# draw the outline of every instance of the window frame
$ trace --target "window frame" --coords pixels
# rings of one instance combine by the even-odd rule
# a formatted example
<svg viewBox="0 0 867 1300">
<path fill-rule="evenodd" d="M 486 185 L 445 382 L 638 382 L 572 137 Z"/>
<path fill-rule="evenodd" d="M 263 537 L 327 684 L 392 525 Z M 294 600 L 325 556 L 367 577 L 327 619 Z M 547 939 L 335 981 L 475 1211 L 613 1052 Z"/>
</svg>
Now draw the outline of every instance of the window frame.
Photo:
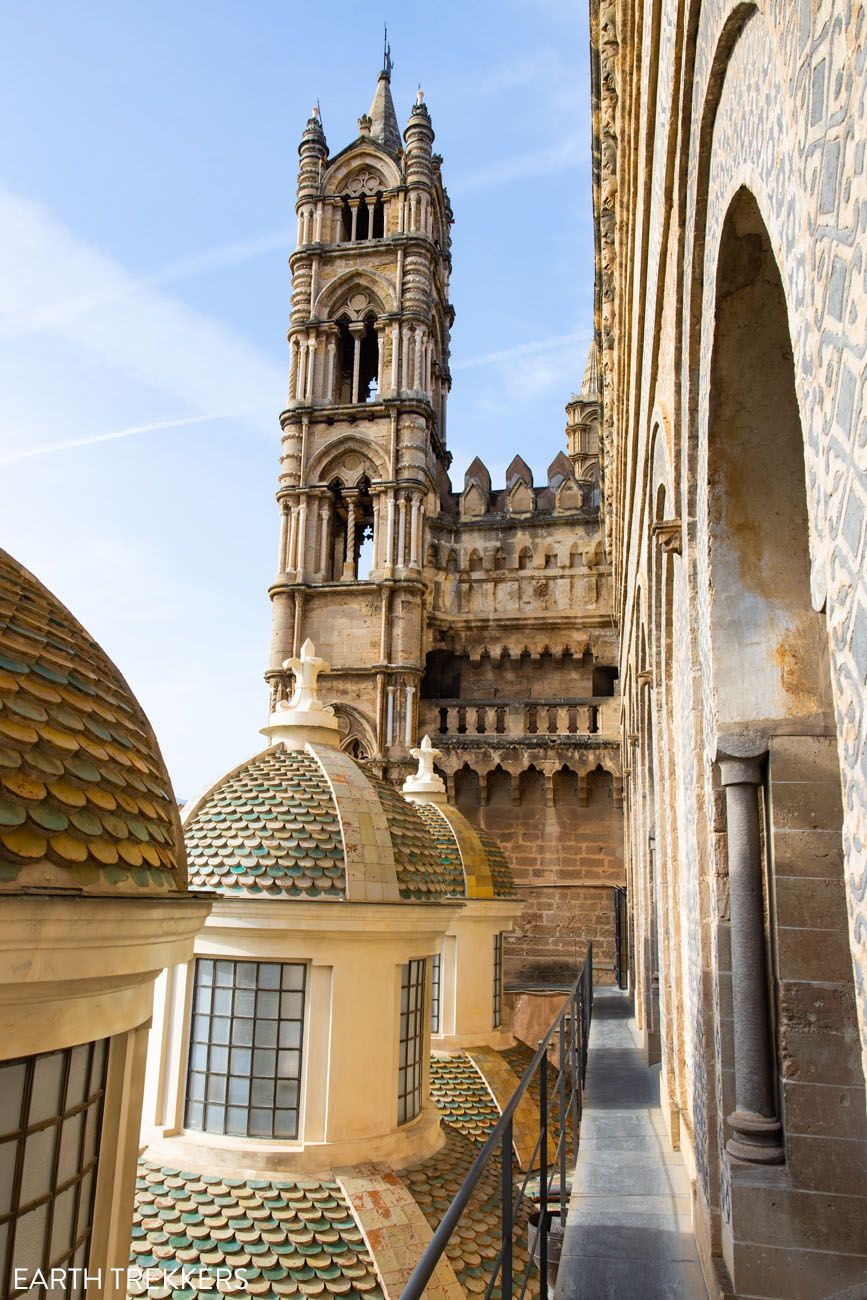
<svg viewBox="0 0 867 1300">
<path fill-rule="evenodd" d="M 493 979 L 492 1002 L 492 1026 L 494 1030 L 502 1028 L 503 969 L 503 949 L 504 931 L 498 931 L 493 936 Z"/>
<path fill-rule="evenodd" d="M 427 979 L 427 957 L 411 959 L 401 965 L 400 993 L 398 1031 L 397 1120 L 399 1126 L 409 1123 L 421 1113 L 423 1101 L 424 1055 L 426 1020 L 428 1014 Z M 404 993 L 407 1002 L 404 1008 Z"/>
<path fill-rule="evenodd" d="M 431 1035 L 437 1035 L 441 1034 L 442 1008 L 442 953 L 438 952 L 431 957 L 430 982 L 430 1027 Z"/>
<path fill-rule="evenodd" d="M 302 1130 L 304 1082 L 310 994 L 310 962 L 263 957 L 233 959 L 209 952 L 195 956 L 190 982 L 190 1005 L 186 1041 L 187 1051 L 182 1098 L 183 1129 L 187 1132 L 235 1140 L 298 1143 Z M 281 1003 L 285 995 L 301 1000 L 298 1014 L 283 1014 Z M 281 1055 L 297 1055 L 297 1063 L 290 1073 L 278 1074 Z M 260 1010 L 260 995 L 276 996 L 276 1016 Z M 254 1131 L 254 1111 L 271 1116 L 269 1130 Z M 278 1102 L 280 1082 L 295 1088 L 294 1102 Z M 251 1014 L 237 1012 L 238 994 L 252 994 Z M 256 1054 L 275 1053 L 273 1068 L 265 1064 L 255 1073 Z M 232 1100 L 232 1081 L 248 1081 L 246 1100 L 238 1095 Z M 276 986 L 262 984 L 265 967 L 278 968 Z M 239 982 L 239 967 L 254 967 L 253 984 Z M 230 1119 L 229 1111 L 245 1111 L 244 1132 Z M 218 982 L 218 966 L 232 966 L 230 983 Z M 227 1011 L 216 1010 L 216 993 L 230 994 Z M 278 1131 L 278 1116 L 294 1117 L 283 1131 Z M 204 1066 L 197 1063 L 195 1048 L 205 1048 Z M 225 1021 L 228 1027 L 214 1034 L 214 1020 Z M 195 1038 L 200 1017 L 207 1037 Z M 219 1122 L 208 1114 L 211 1107 L 223 1112 Z M 263 1099 L 267 1086 L 256 1090 L 255 1084 L 271 1085 L 270 1099 Z M 300 987 L 292 986 L 293 973 L 300 971 Z M 205 983 L 206 964 L 210 962 L 210 983 Z M 249 1054 L 249 1064 L 243 1064 L 243 1054 Z M 225 1034 L 226 1042 L 214 1041 Z"/>
<path fill-rule="evenodd" d="M 48 1277 L 52 1268 L 87 1268 L 93 1231 L 111 1043 L 111 1036 L 0 1062 L 0 1080 L 5 1070 L 24 1068 L 17 1127 L 1 1133 L 0 1151 L 14 1143 L 13 1171 L 9 1192 L 9 1207 L 0 1213 L 0 1231 L 3 1235 L 3 1252 L 0 1256 L 0 1293 L 7 1296 L 30 1294 L 31 1288 L 13 1289 L 14 1270 L 24 1266 L 15 1259 L 17 1230 L 25 1216 L 45 1210 L 39 1270 Z M 22 1207 L 21 1199 L 28 1173 L 28 1141 L 35 1141 L 52 1129 L 53 1133 L 47 1178 L 48 1190 L 28 1198 Z M 56 1107 L 51 1115 L 33 1120 L 32 1115 L 37 1096 L 34 1086 L 40 1064 L 56 1056 L 61 1058 Z M 51 1258 L 57 1208 L 62 1196 L 74 1190 L 65 1245 L 58 1256 Z M 83 1100 L 69 1105 L 69 1087 L 75 1055 L 83 1052 L 87 1054 L 81 1078 Z M 59 1179 L 67 1123 L 73 1138 L 73 1170 L 67 1177 Z M 77 1300 L 84 1295 L 82 1275 L 66 1290 L 70 1300 Z M 31 1290 L 38 1298 L 48 1295 L 45 1285 L 37 1284 Z M 82 1188 L 87 1201 L 82 1228 Z M 78 1135 L 70 1125 L 80 1116 Z M 39 1173 L 43 1173 L 46 1165 L 41 1162 Z"/>
</svg>

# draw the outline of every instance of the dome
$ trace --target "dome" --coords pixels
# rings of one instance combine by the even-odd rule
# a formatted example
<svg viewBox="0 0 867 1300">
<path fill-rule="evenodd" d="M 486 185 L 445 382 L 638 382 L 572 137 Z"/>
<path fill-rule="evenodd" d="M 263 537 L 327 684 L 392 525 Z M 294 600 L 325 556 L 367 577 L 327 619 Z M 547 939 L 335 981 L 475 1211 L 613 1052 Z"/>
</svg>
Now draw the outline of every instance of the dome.
<svg viewBox="0 0 867 1300">
<path fill-rule="evenodd" d="M 28 570 L 0 550 L 0 893 L 48 889 L 98 895 L 109 892 L 136 895 L 175 892 L 186 888 L 185 856 L 177 808 L 166 769 L 148 720 L 117 668 L 67 609 Z"/>
<path fill-rule="evenodd" d="M 277 742 L 228 773 L 185 810 L 184 824 L 191 888 L 213 890 L 229 896 L 361 902 L 430 902 L 452 896 L 452 871 L 420 813 L 393 788 L 336 747 L 337 725 L 332 710 L 322 707 L 316 695 L 316 676 L 328 668 L 306 641 L 300 659 L 287 661 L 298 682 L 293 700 L 275 711 L 266 732 Z"/>
<path fill-rule="evenodd" d="M 450 894 L 468 898 L 516 898 L 516 893 L 512 874 L 504 853 L 498 842 L 486 832 L 473 826 L 459 810 L 446 802 L 444 783 L 433 771 L 433 765 L 440 752 L 432 747 L 429 737 L 425 735 L 419 748 L 409 751 L 419 762 L 419 771 L 404 783 L 404 792 L 418 812 L 436 843 L 448 874 Z"/>
</svg>

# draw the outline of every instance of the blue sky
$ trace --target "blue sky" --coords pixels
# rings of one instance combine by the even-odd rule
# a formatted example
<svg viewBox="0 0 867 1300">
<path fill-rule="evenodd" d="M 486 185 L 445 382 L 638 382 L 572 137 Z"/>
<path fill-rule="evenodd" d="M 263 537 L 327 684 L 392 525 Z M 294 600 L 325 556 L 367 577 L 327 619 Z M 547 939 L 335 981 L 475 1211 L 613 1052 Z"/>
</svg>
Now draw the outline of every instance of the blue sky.
<svg viewBox="0 0 867 1300">
<path fill-rule="evenodd" d="M 517 451 L 540 478 L 563 442 L 564 402 L 580 381 L 592 326 L 592 250 L 587 7 L 583 0 L 492 0 L 392 6 L 392 13 L 345 0 L 310 3 L 133 0 L 5 0 L 0 18 L 0 481 L 0 542 L 58 594 L 113 657 L 152 718 L 179 795 L 186 796 L 258 747 L 267 699 L 262 679 L 270 621 L 266 590 L 276 566 L 278 420 L 287 385 L 286 339 L 298 139 L 316 98 L 332 153 L 351 141 L 373 94 L 387 17 L 394 61 L 393 92 L 402 127 L 420 82 L 430 109 L 454 211 L 453 336 L 449 437 L 456 483 L 474 454 L 482 455 L 496 483 Z"/>
</svg>

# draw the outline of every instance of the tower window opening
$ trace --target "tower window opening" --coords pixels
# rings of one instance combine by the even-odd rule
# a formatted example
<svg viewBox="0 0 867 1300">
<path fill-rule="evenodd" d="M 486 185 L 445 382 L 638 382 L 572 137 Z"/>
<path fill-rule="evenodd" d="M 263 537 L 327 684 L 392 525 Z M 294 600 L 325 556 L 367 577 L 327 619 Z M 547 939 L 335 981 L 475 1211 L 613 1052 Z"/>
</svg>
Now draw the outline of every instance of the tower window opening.
<svg viewBox="0 0 867 1300">
<path fill-rule="evenodd" d="M 373 216 L 372 231 L 371 229 L 370 238 L 375 239 L 380 239 L 384 238 L 385 230 L 385 207 L 383 197 L 381 193 L 377 193 Z"/>
<path fill-rule="evenodd" d="M 358 202 L 357 207 L 356 233 L 355 235 L 356 241 L 365 241 L 370 238 L 369 223 L 369 210 L 366 198 L 362 197 Z"/>
<path fill-rule="evenodd" d="M 360 350 L 358 393 L 356 401 L 362 403 L 370 400 L 378 394 L 378 377 L 379 355 L 378 340 L 372 316 L 368 316 L 365 321 L 364 333 L 361 337 Z"/>
</svg>

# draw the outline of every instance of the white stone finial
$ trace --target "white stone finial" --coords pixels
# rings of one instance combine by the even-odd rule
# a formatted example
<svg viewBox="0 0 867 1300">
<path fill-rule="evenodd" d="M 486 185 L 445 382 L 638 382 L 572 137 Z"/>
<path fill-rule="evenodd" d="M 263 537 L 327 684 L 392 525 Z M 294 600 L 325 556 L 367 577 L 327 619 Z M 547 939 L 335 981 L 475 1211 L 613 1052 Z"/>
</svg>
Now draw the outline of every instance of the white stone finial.
<svg viewBox="0 0 867 1300">
<path fill-rule="evenodd" d="M 412 801 L 442 803 L 446 802 L 445 782 L 434 771 L 434 764 L 437 758 L 441 756 L 441 751 L 434 748 L 429 736 L 425 735 L 419 747 L 410 749 L 410 755 L 418 760 L 418 769 L 416 773 L 405 780 L 402 789 L 403 794 Z"/>
<path fill-rule="evenodd" d="M 308 638 L 301 647 L 300 656 L 283 661 L 283 667 L 294 674 L 294 690 L 291 699 L 279 701 L 270 716 L 268 725 L 261 730 L 274 742 L 281 741 L 287 749 L 303 748 L 306 743 L 322 744 L 337 747 L 339 731 L 333 707 L 323 705 L 319 699 L 317 681 L 319 674 L 330 672 L 330 666 L 324 659 L 316 657 L 313 642 Z"/>
<path fill-rule="evenodd" d="M 311 116 L 313 120 L 318 122 L 320 118 L 320 107 L 318 103 L 313 105 L 311 112 Z"/>
<path fill-rule="evenodd" d="M 424 103 L 424 93 L 422 88 L 419 84 L 417 91 L 416 98 L 416 105 L 419 106 Z"/>
</svg>

